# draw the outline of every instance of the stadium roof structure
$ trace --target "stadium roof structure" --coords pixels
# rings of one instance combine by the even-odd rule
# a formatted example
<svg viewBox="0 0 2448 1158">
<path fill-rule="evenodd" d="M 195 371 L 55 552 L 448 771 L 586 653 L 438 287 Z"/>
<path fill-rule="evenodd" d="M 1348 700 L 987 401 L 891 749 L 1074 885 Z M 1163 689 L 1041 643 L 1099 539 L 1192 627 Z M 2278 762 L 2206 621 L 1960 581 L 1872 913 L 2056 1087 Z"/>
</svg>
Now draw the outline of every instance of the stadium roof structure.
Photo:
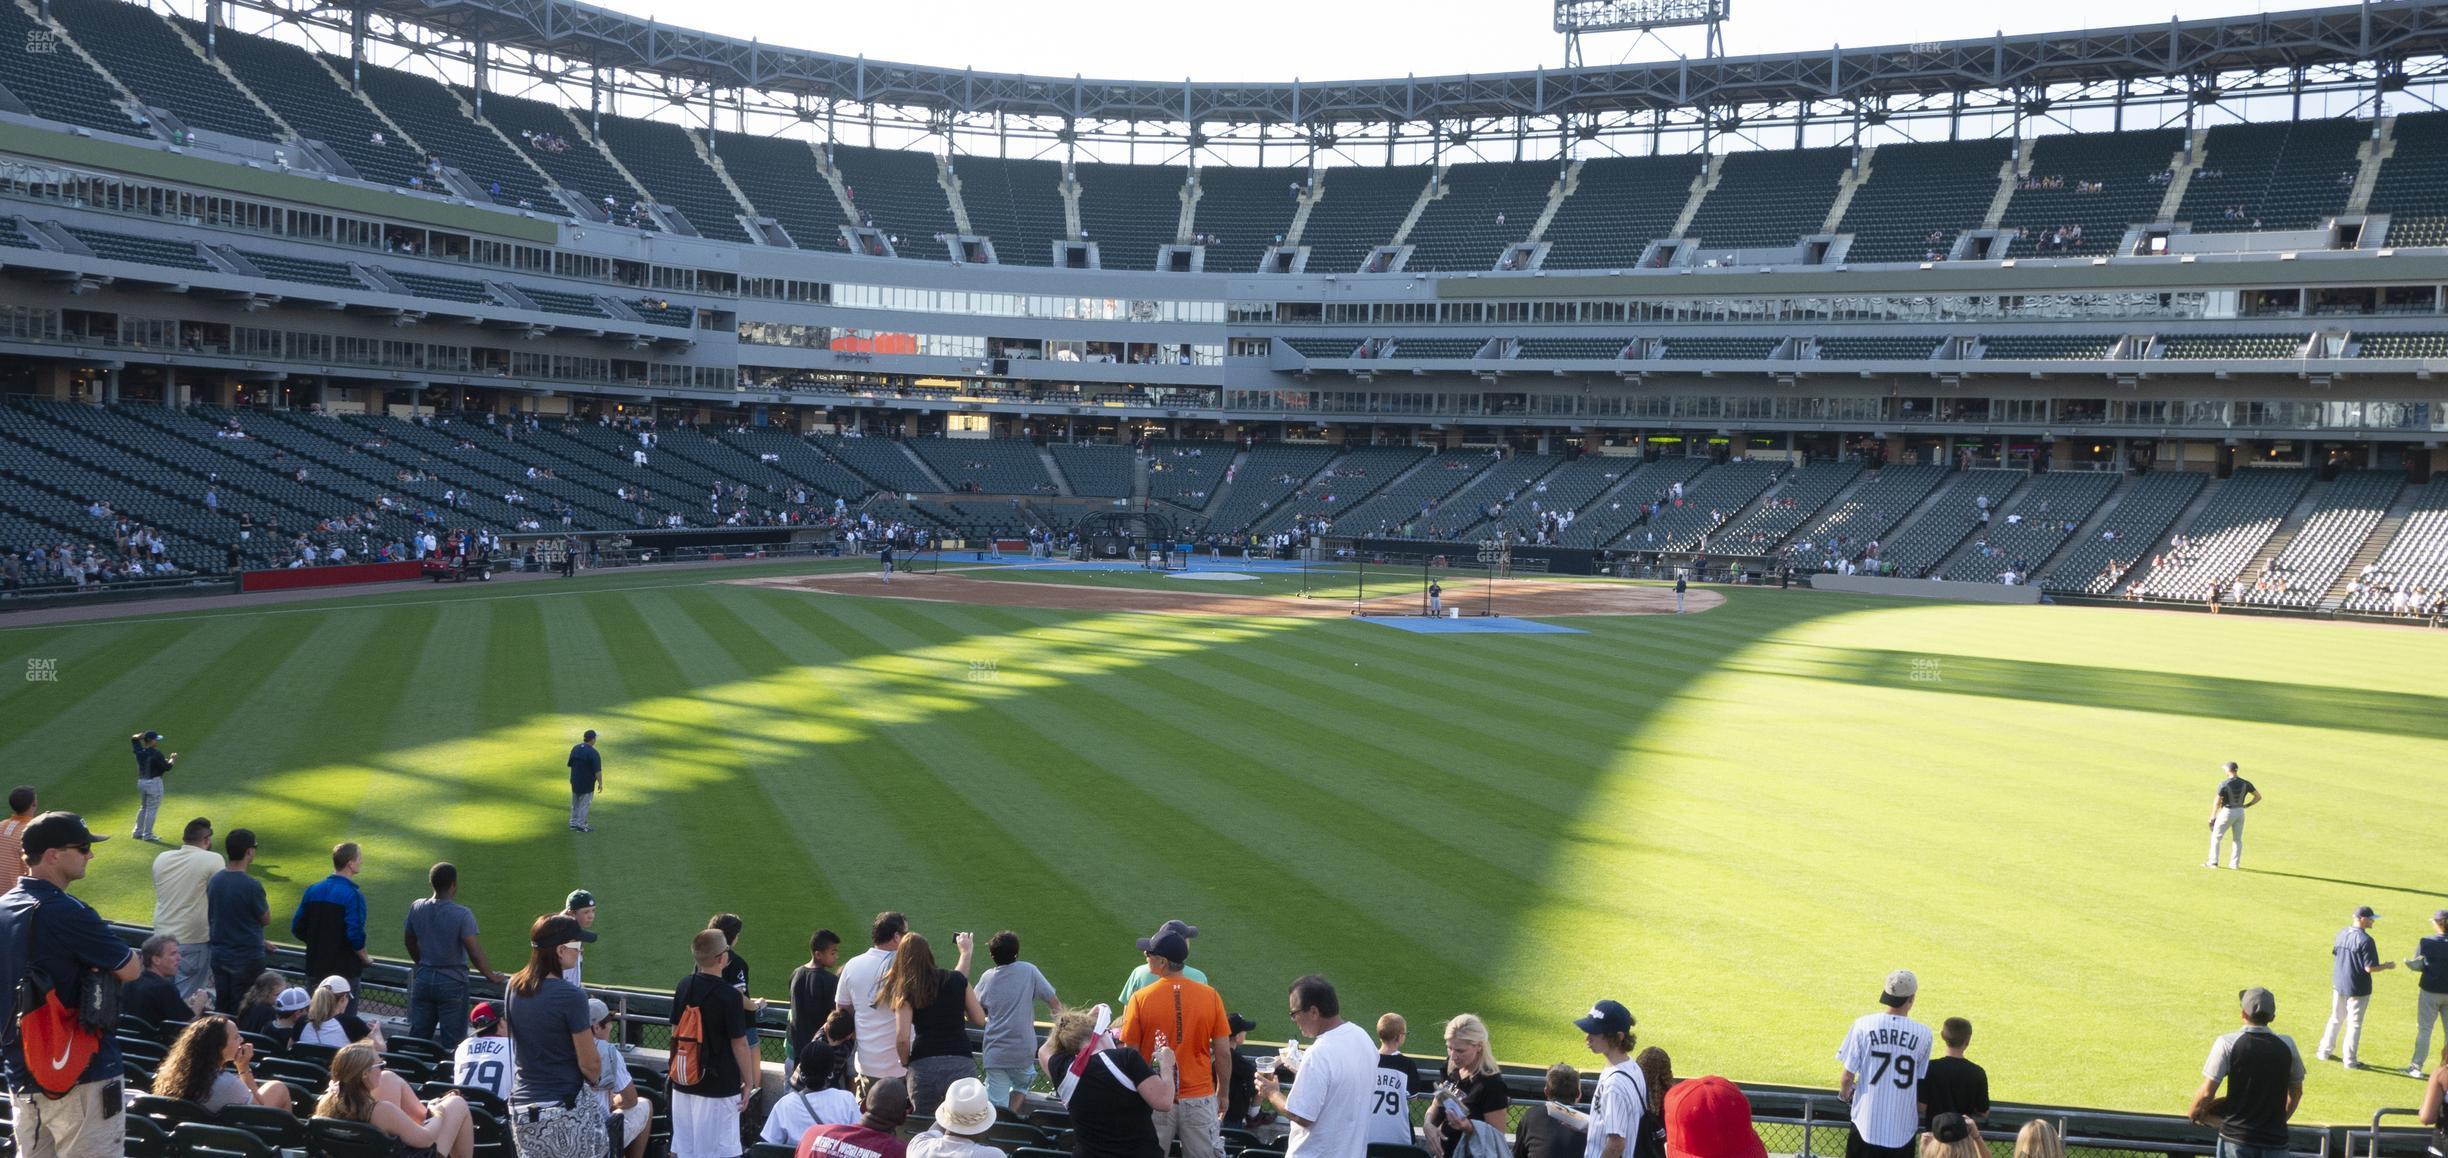
<svg viewBox="0 0 2448 1158">
<path fill-rule="evenodd" d="M 1205 146 L 1275 142 L 1346 151 L 1372 141 L 1464 145 L 1474 137 L 1571 142 L 1646 133 L 1751 134 L 1813 126 L 1903 126 L 1946 118 L 1953 137 L 1965 118 L 2066 117 L 2077 110 L 2112 109 L 2119 129 L 2131 108 L 2157 110 L 2156 124 L 2193 123 L 2194 109 L 2243 98 L 2292 98 L 2299 116 L 2306 94 L 2349 94 L 2360 108 L 2409 87 L 2436 97 L 2448 80 L 2448 0 L 2387 0 L 2233 17 L 1776 55 L 1683 59 L 1470 75 L 1335 81 L 1198 82 L 1064 77 L 881 61 L 722 36 L 567 0 L 234 0 L 235 6 L 345 37 L 362 60 L 369 45 L 418 59 L 492 92 L 574 85 L 713 126 L 719 114 L 825 124 L 828 140 L 847 121 L 923 136 L 988 133 L 1070 147 L 1086 141 Z M 216 17 L 231 0 L 210 0 L 206 11 Z"/>
</svg>

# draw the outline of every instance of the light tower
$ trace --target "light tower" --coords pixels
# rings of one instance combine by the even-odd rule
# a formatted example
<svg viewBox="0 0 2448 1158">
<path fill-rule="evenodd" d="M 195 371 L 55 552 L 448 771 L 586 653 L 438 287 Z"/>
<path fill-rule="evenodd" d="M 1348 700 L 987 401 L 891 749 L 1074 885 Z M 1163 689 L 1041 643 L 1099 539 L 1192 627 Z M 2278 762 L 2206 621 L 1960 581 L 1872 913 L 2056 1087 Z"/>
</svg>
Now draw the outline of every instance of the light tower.
<svg viewBox="0 0 2448 1158">
<path fill-rule="evenodd" d="M 1582 66 L 1581 37 L 1587 33 L 1631 31 L 1653 36 L 1660 29 L 1700 26 L 1707 28 L 1706 56 L 1713 58 L 1723 55 L 1722 23 L 1727 19 L 1730 0 L 1554 0 L 1554 29 L 1566 36 L 1566 68 Z"/>
</svg>

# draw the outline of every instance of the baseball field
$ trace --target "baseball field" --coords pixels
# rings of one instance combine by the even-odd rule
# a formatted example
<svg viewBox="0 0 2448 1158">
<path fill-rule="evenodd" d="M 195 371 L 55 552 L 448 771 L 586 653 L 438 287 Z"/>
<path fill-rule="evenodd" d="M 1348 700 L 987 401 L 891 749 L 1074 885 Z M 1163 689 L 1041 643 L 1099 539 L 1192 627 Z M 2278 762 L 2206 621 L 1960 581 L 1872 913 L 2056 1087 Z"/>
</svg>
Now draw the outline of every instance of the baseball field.
<svg viewBox="0 0 2448 1158">
<path fill-rule="evenodd" d="M 2242 986 L 2269 985 L 2307 1055 L 2326 1015 L 2330 940 L 2358 903 L 2376 906 L 2384 956 L 2404 958 L 2448 896 L 2436 817 L 2448 766 L 2448 635 L 2417 630 L 2126 610 L 1926 604 L 1771 590 L 1693 591 L 1693 614 L 1568 614 L 1572 635 L 1417 634 L 1347 617 L 1350 575 L 1213 582 L 1131 573 L 903 576 L 887 588 L 862 569 L 753 565 L 611 574 L 47 624 L 0 618 L 0 773 L 113 834 L 79 891 L 116 919 L 150 921 L 149 847 L 126 839 L 136 798 L 127 735 L 157 727 L 180 757 L 159 829 L 171 835 L 192 815 L 258 831 L 278 927 L 339 839 L 363 842 L 376 952 L 398 955 L 400 918 L 434 860 L 456 861 L 496 964 L 522 958 L 524 923 L 582 885 L 602 902 L 588 980 L 666 987 L 688 969 L 687 937 L 718 909 L 740 913 L 757 994 L 779 998 L 817 925 L 859 942 L 872 912 L 897 907 L 932 938 L 1012 927 L 1068 1000 L 1110 1000 L 1136 959 L 1131 939 L 1176 916 L 1201 927 L 1191 961 L 1276 1039 L 1286 982 L 1312 970 L 1336 980 L 1349 1014 L 1405 1013 L 1421 1051 L 1454 1012 L 1485 1014 L 1505 1061 L 1585 1060 L 1571 1021 L 1599 996 L 1622 999 L 1682 1073 L 1831 1086 L 1835 1045 L 1892 968 L 1919 972 L 1923 1020 L 1967 1016 L 1999 1100 L 2180 1112 Z M 2261 787 L 2242 873 L 2202 868 L 2212 790 L 2229 758 Z M 2302 1119 L 2352 1122 L 2417 1094 L 2408 1077 L 2316 1066 Z M 1552 581 L 1499 608 L 1521 614 L 1672 609 L 1663 589 Z M 2404 1067 L 2412 1044 L 2413 984 L 2382 973 L 2362 1053 L 2375 1066 Z M 587 836 L 566 829 L 566 749 L 588 727 L 601 730 L 607 781 Z M 1372 576 L 1370 597 L 1418 603 L 1418 579 Z"/>
</svg>

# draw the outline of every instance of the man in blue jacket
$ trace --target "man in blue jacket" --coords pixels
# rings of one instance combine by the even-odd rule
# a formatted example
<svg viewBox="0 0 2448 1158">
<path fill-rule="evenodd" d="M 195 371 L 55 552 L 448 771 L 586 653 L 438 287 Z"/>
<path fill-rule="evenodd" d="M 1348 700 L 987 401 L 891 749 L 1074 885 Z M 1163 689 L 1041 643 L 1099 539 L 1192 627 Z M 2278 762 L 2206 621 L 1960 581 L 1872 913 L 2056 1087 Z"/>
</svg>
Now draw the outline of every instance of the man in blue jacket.
<svg viewBox="0 0 2448 1158">
<path fill-rule="evenodd" d="M 2418 1027 L 2413 1060 L 2405 1071 L 2409 1076 L 2422 1077 L 2424 1063 L 2429 1052 L 2435 1021 L 2448 1021 L 2448 908 L 2432 913 L 2433 935 L 2420 939 L 2415 957 L 2406 962 L 2408 967 L 2419 972 Z"/>
<path fill-rule="evenodd" d="M 314 983 L 334 974 L 349 979 L 353 987 L 369 960 L 366 950 L 366 904 L 363 892 L 355 881 L 362 868 L 360 848 L 353 841 L 336 845 L 332 853 L 333 873 L 305 890 L 293 917 L 290 930 L 305 948 L 307 978 Z"/>
</svg>

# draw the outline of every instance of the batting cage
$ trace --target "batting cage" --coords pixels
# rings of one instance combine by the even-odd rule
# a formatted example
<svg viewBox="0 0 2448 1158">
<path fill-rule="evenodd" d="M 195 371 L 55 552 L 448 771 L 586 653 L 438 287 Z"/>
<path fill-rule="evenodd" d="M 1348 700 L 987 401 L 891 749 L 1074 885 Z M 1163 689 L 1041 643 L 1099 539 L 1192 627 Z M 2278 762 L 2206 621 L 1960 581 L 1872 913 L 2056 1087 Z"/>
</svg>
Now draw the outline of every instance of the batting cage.
<svg viewBox="0 0 2448 1158">
<path fill-rule="evenodd" d="M 1189 559 L 1172 520 L 1153 511 L 1102 511 L 1086 517 L 1076 526 L 1080 544 L 1076 558 L 1098 561 L 1134 560 L 1151 570 L 1185 570 Z"/>
</svg>

